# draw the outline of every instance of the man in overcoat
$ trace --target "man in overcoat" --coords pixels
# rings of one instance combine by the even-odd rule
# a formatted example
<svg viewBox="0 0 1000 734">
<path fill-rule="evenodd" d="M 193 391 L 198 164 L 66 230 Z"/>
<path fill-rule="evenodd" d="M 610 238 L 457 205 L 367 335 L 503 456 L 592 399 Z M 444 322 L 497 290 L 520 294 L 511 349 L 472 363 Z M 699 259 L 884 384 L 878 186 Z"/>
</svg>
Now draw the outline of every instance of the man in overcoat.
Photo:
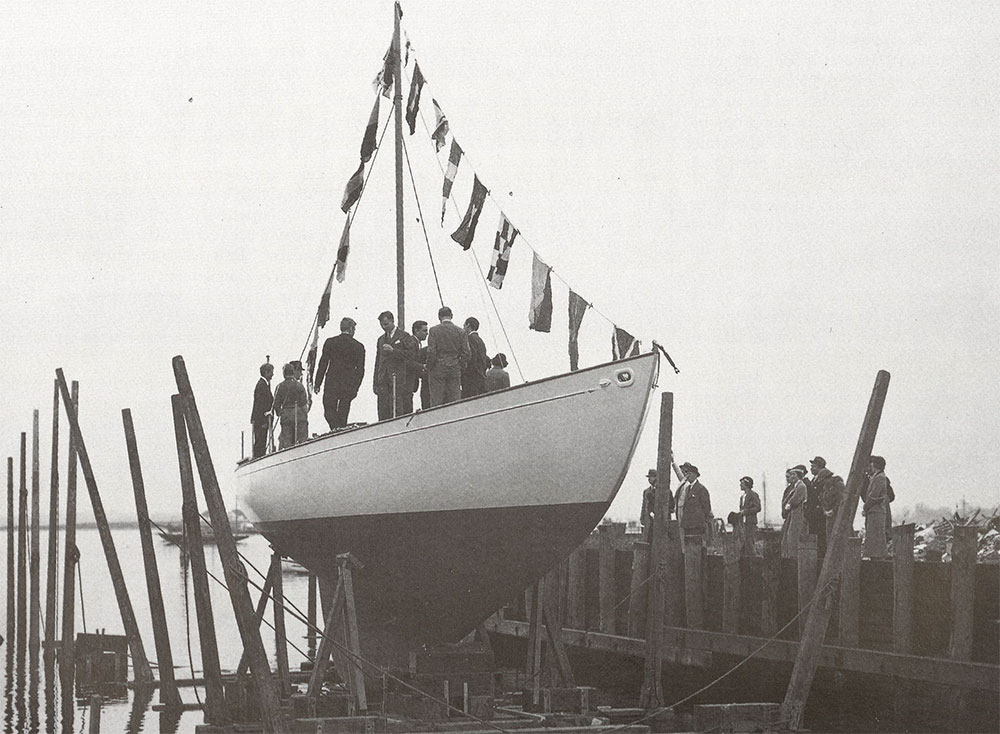
<svg viewBox="0 0 1000 734">
<path fill-rule="evenodd" d="M 268 434 L 270 426 L 273 397 L 270 384 L 274 371 L 274 365 L 267 361 L 259 368 L 260 377 L 255 387 L 253 405 L 250 419 L 252 426 L 252 458 L 257 458 L 265 454 Z"/>
<path fill-rule="evenodd" d="M 761 509 L 760 497 L 753 489 L 753 479 L 747 475 L 740 479 L 740 486 L 743 493 L 740 498 L 739 511 L 745 531 L 745 545 L 744 552 L 748 555 L 754 555 L 758 524 L 757 516 Z"/>
<path fill-rule="evenodd" d="M 490 361 L 485 344 L 478 333 L 479 321 L 474 317 L 468 317 L 464 323 L 464 330 L 468 339 L 470 351 L 470 358 L 462 372 L 462 399 L 485 393 L 485 373 L 490 365 Z"/>
<path fill-rule="evenodd" d="M 675 501 L 680 526 L 686 540 L 700 542 L 704 539 L 711 536 L 712 512 L 708 490 L 699 482 L 700 473 L 697 467 L 688 463 L 683 463 L 680 468 L 684 474 L 685 480 L 677 490 Z"/>
<path fill-rule="evenodd" d="M 346 317 L 340 321 L 340 334 L 327 339 L 324 343 L 317 369 L 314 391 L 318 395 L 325 384 L 323 394 L 324 416 L 331 430 L 347 426 L 351 403 L 356 396 L 364 375 L 365 350 L 363 345 L 354 338 L 356 323 L 353 319 Z"/>
</svg>

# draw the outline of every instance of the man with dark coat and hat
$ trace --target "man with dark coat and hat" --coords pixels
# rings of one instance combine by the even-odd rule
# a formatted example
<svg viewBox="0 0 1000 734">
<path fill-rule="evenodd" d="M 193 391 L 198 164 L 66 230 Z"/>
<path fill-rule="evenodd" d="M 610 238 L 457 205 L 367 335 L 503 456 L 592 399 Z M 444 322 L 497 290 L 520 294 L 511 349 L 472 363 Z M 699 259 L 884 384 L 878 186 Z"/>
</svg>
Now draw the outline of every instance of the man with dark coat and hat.
<svg viewBox="0 0 1000 734">
<path fill-rule="evenodd" d="M 824 531 L 822 536 L 817 535 L 817 541 L 818 553 L 822 556 L 829 541 L 837 511 L 845 493 L 845 484 L 841 477 L 833 474 L 831 470 L 827 468 L 826 461 L 822 456 L 816 456 L 810 462 L 810 470 L 813 475 L 812 486 L 812 492 L 817 495 L 822 507 L 824 518 Z"/>
<path fill-rule="evenodd" d="M 689 463 L 685 463 L 680 466 L 686 480 L 678 488 L 675 498 L 675 505 L 680 526 L 686 539 L 701 542 L 707 537 L 711 537 L 712 514 L 709 492 L 698 480 L 700 473 L 697 467 Z"/>
<path fill-rule="evenodd" d="M 356 323 L 353 319 L 346 317 L 340 321 L 340 334 L 327 339 L 324 344 L 317 368 L 314 392 L 318 395 L 325 384 L 323 395 L 324 416 L 331 430 L 347 426 L 351 403 L 357 395 L 364 374 L 365 352 L 364 346 L 354 338 Z"/>
<path fill-rule="evenodd" d="M 655 493 L 657 477 L 657 469 L 650 469 L 647 473 L 647 477 L 649 485 L 643 492 L 643 501 L 641 511 L 640 522 L 643 529 L 643 539 L 648 542 L 650 537 L 653 516 L 655 513 Z M 665 492 L 666 507 L 665 510 L 667 519 L 669 519 L 671 513 L 673 502 L 673 498 L 669 492 Z"/>
<path fill-rule="evenodd" d="M 255 387 L 251 416 L 252 432 L 252 457 L 257 458 L 265 455 L 268 434 L 270 426 L 273 397 L 270 384 L 274 371 L 274 366 L 269 361 L 259 367 L 260 377 Z"/>
</svg>

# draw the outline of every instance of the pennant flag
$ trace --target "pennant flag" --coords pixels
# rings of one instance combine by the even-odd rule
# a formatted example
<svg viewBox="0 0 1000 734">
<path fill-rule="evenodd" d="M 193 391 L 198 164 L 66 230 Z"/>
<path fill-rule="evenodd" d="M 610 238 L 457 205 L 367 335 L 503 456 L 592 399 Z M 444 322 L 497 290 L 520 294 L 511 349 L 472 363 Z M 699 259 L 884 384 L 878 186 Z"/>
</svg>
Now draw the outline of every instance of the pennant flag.
<svg viewBox="0 0 1000 734">
<path fill-rule="evenodd" d="M 317 322 L 320 328 L 323 328 L 329 320 L 330 311 L 331 288 L 337 266 L 335 262 L 334 270 L 332 270 L 324 291 L 321 297 L 317 315 Z"/>
<path fill-rule="evenodd" d="M 511 248 L 518 233 L 517 229 L 513 227 L 503 212 L 501 212 L 495 242 L 491 265 L 487 277 L 489 284 L 496 289 L 501 289 L 509 261 Z"/>
<path fill-rule="evenodd" d="M 411 46 L 411 42 L 406 31 L 404 29 L 403 34 L 405 40 L 405 44 L 404 67 L 408 65 L 410 54 Z"/>
<path fill-rule="evenodd" d="M 578 371 L 579 352 L 578 345 L 578 334 L 585 314 L 590 305 L 587 301 L 570 289 L 569 296 L 568 309 L 569 335 L 568 346 L 570 361 L 570 371 Z"/>
<path fill-rule="evenodd" d="M 364 181 L 364 162 L 362 162 L 346 184 L 341 206 L 343 212 L 347 213 L 360 197 Z"/>
<path fill-rule="evenodd" d="M 376 95 L 374 104 L 365 132 L 361 147 L 360 156 L 362 162 L 367 163 L 370 159 L 375 149 L 379 116 L 379 111 L 380 97 Z"/>
<path fill-rule="evenodd" d="M 471 246 L 479 219 L 488 190 L 475 175 L 472 196 L 466 214 L 459 228 L 451 235 L 452 239 L 461 245 L 464 250 L 468 250 Z"/>
<path fill-rule="evenodd" d="M 551 268 L 547 265 L 534 252 L 533 256 L 531 305 L 529 316 L 529 328 L 536 331 L 548 333 L 551 328 L 552 307 Z"/>
<path fill-rule="evenodd" d="M 449 131 L 449 124 L 444 114 L 436 100 L 432 98 L 432 102 L 435 113 L 436 122 L 434 131 L 431 136 L 435 143 L 436 152 L 440 152 L 446 142 L 446 137 Z"/>
<path fill-rule="evenodd" d="M 419 64 L 415 62 L 413 75 L 406 110 L 405 117 L 408 124 L 411 136 L 415 131 L 416 119 L 418 112 L 421 93 L 425 80 L 420 69 Z"/>
<path fill-rule="evenodd" d="M 640 347 L 639 341 L 625 330 L 614 325 L 614 332 L 612 340 L 612 357 L 614 361 L 638 355 Z"/>
<path fill-rule="evenodd" d="M 372 83 L 373 89 L 386 98 L 390 98 L 393 81 L 393 70 L 394 66 L 393 62 L 394 56 L 391 44 L 383 58 L 383 63 L 382 67 L 376 75 Z"/>
<path fill-rule="evenodd" d="M 318 339 L 320 327 L 318 324 L 313 330 L 311 345 L 306 360 L 307 368 L 306 373 L 307 389 L 307 393 L 311 395 L 313 393 L 314 377 L 318 347 Z"/>
<path fill-rule="evenodd" d="M 454 181 L 456 177 L 463 153 L 463 151 L 457 142 L 453 137 L 449 155 L 449 160 L 445 175 L 442 192 L 443 200 L 442 205 L 441 222 L 443 226 L 447 203 L 449 199 Z"/>
<path fill-rule="evenodd" d="M 349 217 L 345 222 L 344 227 L 338 248 L 337 257 L 333 272 L 336 276 L 337 282 L 343 282 L 345 278 L 346 272 L 347 259 L 350 247 L 349 236 L 349 230 L 351 221 Z M 329 294 L 330 284 L 327 285 L 327 303 Z"/>
</svg>

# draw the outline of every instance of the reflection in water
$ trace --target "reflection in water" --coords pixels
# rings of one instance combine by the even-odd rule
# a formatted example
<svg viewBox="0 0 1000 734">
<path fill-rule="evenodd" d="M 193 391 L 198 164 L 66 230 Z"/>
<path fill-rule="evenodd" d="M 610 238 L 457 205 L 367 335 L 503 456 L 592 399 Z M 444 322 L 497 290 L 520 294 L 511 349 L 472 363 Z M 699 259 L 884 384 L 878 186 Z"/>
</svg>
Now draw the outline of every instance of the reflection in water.
<svg viewBox="0 0 1000 734">
<path fill-rule="evenodd" d="M 127 734 L 137 734 L 142 731 L 144 718 L 146 712 L 152 699 L 155 689 L 151 686 L 135 688 L 133 700 L 126 725 L 126 730 Z"/>
<path fill-rule="evenodd" d="M 183 711 L 183 709 L 175 708 L 171 709 L 164 709 L 159 712 L 159 732 L 162 734 L 174 734 L 177 732 Z"/>
<path fill-rule="evenodd" d="M 39 730 L 40 723 L 39 718 L 39 709 L 38 686 L 39 678 L 36 666 L 30 671 L 28 693 L 28 718 L 29 716 L 28 730 L 29 734 L 36 734 Z"/>
<path fill-rule="evenodd" d="M 5 698 L 4 727 L 5 734 L 10 734 L 14 731 L 13 726 L 14 711 L 13 690 L 13 640 L 9 640 L 6 651 L 6 665 Z"/>
<path fill-rule="evenodd" d="M 62 730 L 64 734 L 71 734 L 74 730 L 74 723 L 75 705 L 72 680 L 63 684 L 60 689 L 61 718 Z"/>
</svg>

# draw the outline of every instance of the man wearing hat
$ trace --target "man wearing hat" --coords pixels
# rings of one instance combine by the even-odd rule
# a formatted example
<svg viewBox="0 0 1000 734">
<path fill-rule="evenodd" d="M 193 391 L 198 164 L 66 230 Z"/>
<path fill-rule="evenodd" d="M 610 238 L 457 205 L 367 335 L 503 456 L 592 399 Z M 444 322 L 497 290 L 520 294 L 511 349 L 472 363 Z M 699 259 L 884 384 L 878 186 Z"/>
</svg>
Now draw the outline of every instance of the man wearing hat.
<svg viewBox="0 0 1000 734">
<path fill-rule="evenodd" d="M 757 532 L 757 516 L 761 509 L 761 504 L 759 496 L 753 489 L 753 479 L 747 475 L 740 479 L 740 487 L 743 493 L 740 498 L 739 505 L 739 511 L 745 531 L 745 541 L 744 552 L 748 555 L 754 555 Z"/>
<path fill-rule="evenodd" d="M 845 486 L 842 478 L 833 474 L 831 470 L 827 468 L 826 461 L 822 456 L 816 456 L 810 462 L 810 470 L 813 475 L 812 486 L 812 491 L 820 501 L 824 519 L 822 535 L 817 535 L 818 552 L 822 556 L 829 541 L 837 511 L 845 493 Z"/>
<path fill-rule="evenodd" d="M 640 520 L 643 530 L 643 539 L 648 542 L 649 541 L 653 515 L 655 514 L 655 493 L 657 477 L 657 469 L 650 469 L 647 473 L 647 477 L 649 485 L 643 492 L 643 500 Z M 674 500 L 668 490 L 665 494 L 665 499 L 666 505 L 665 509 L 666 519 L 670 517 L 673 501 Z"/>
<path fill-rule="evenodd" d="M 700 474 L 696 466 L 685 462 L 680 468 L 684 475 L 685 479 L 677 490 L 675 501 L 679 523 L 683 533 L 688 540 L 695 540 L 700 544 L 705 537 L 711 535 L 712 514 L 709 494 L 707 490 L 698 480 Z"/>
</svg>

